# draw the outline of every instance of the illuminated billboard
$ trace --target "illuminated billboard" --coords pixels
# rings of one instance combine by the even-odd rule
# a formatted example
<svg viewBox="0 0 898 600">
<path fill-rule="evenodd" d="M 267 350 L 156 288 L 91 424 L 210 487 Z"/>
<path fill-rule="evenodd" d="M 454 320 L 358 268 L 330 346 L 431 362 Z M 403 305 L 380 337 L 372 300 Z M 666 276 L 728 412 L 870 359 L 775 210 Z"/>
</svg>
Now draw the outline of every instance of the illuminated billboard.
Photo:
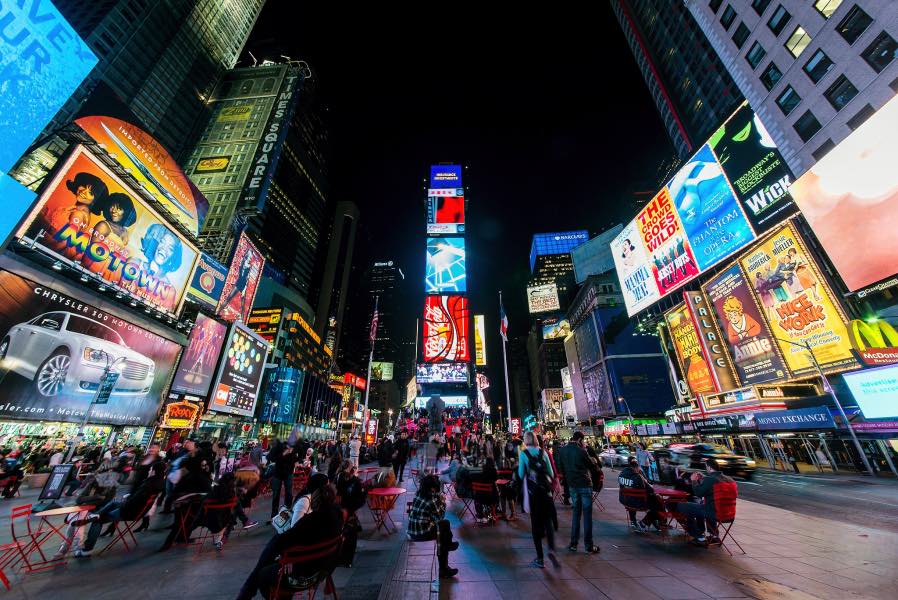
<svg viewBox="0 0 898 600">
<path fill-rule="evenodd" d="M 175 315 L 179 310 L 199 252 L 184 238 L 83 146 L 77 146 L 44 190 L 32 212 L 19 229 L 17 236 L 75 269 L 85 270 L 105 280 L 111 285 L 132 294 L 163 312 Z"/>
<path fill-rule="evenodd" d="M 438 195 L 427 198 L 427 233 L 432 235 L 441 234 L 459 234 L 465 232 L 465 196 Z"/>
<path fill-rule="evenodd" d="M 894 365 L 843 374 L 844 380 L 866 419 L 893 419 L 898 418 L 898 373 L 898 366 Z"/>
<path fill-rule="evenodd" d="M 0 64 L 2 68 L 0 104 L 0 175 L 5 174 L 20 158 L 98 62 L 97 58 L 52 3 L 33 0 L 29 2 L 3 1 L 0 12 L 3 35 L 0 35 Z"/>
<path fill-rule="evenodd" d="M 660 299 L 661 295 L 649 265 L 649 260 L 635 221 L 626 225 L 611 244 L 611 248 L 617 275 L 621 284 L 621 288 L 629 316 L 632 316 Z"/>
<path fill-rule="evenodd" d="M 272 308 L 256 308 L 252 310 L 246 324 L 252 331 L 270 343 L 274 343 L 280 329 L 283 318 L 284 309 L 280 307 Z"/>
<path fill-rule="evenodd" d="M 695 398 L 701 393 L 707 393 L 716 391 L 714 379 L 702 349 L 697 329 L 684 303 L 665 313 L 665 319 L 675 350 L 676 357 L 687 384 Z"/>
<path fill-rule="evenodd" d="M 664 188 L 656 195 L 636 217 L 636 222 L 640 232 L 641 238 L 649 256 L 650 266 L 656 285 L 662 296 L 666 295 L 698 276 L 699 270 L 689 241 L 668 189 Z"/>
<path fill-rule="evenodd" d="M 417 365 L 417 371 L 415 380 L 417 384 L 432 383 L 467 383 L 468 379 L 468 363 L 445 363 L 421 363 Z"/>
<path fill-rule="evenodd" d="M 708 143 L 713 151 L 755 232 L 760 234 L 799 212 L 789 193 L 792 176 L 776 145 L 759 118 L 746 102 L 715 132 Z"/>
<path fill-rule="evenodd" d="M 475 352 L 475 366 L 486 366 L 487 363 L 485 342 L 486 334 L 484 315 L 474 315 L 474 330 Z"/>
<path fill-rule="evenodd" d="M 824 249 L 850 291 L 857 291 L 898 273 L 898 237 L 895 233 L 894 223 L 898 222 L 898 170 L 895 165 L 898 154 L 898 98 L 894 98 L 833 149 L 792 185 L 791 193 Z"/>
<path fill-rule="evenodd" d="M 262 276 L 265 261 L 263 256 L 243 232 L 238 239 L 229 270 L 222 292 L 217 314 L 227 321 L 234 321 L 239 319 L 245 322 L 248 320 L 258 286 Z"/>
<path fill-rule="evenodd" d="M 685 305 L 694 323 L 704 355 L 707 359 L 718 391 L 732 390 L 739 386 L 733 366 L 726 345 L 721 342 L 721 333 L 711 307 L 703 292 L 699 290 L 684 292 Z"/>
<path fill-rule="evenodd" d="M 544 340 L 555 339 L 563 339 L 572 333 L 570 323 L 566 318 L 553 317 L 555 318 L 544 319 L 542 322 L 542 336 Z"/>
<path fill-rule="evenodd" d="M 575 231 L 569 231 L 549 233 L 541 233 L 533 235 L 531 244 L 530 263 L 530 268 L 532 273 L 537 256 L 569 253 L 575 248 L 589 240 L 589 232 L 585 230 L 577 230 Z"/>
<path fill-rule="evenodd" d="M 461 396 L 455 395 L 453 396 L 439 396 L 446 408 L 468 408 L 469 404 L 467 396 Z M 420 396 L 415 398 L 415 408 L 418 409 L 426 408 L 427 404 L 431 397 L 422 397 Z"/>
<path fill-rule="evenodd" d="M 427 243 L 427 249 L 425 283 L 425 292 L 430 293 L 453 292 L 466 292 L 466 271 L 465 240 L 461 237 L 448 237 L 446 238 L 428 238 Z"/>
<path fill-rule="evenodd" d="M 553 311 L 560 310 L 560 305 L 556 283 L 553 282 L 548 284 L 527 287 L 528 309 L 530 314 L 534 314 Z"/>
<path fill-rule="evenodd" d="M 4 374 L 0 390 L 0 417 L 5 418 L 80 423 L 89 409 L 89 423 L 146 426 L 153 423 L 181 349 L 181 345 L 56 289 L 23 278 L 9 271 L 0 270 L 0 370 Z M 107 366 L 118 374 L 107 402 L 91 405 L 100 386 L 104 370 Z"/>
<path fill-rule="evenodd" d="M 203 397 L 208 395 L 215 372 L 215 368 L 227 333 L 226 326 L 204 315 L 199 313 L 190 335 L 187 347 L 183 353 L 171 387 L 172 391 Z"/>
<path fill-rule="evenodd" d="M 269 349 L 269 343 L 240 323 L 235 323 L 231 328 L 230 336 L 225 346 L 225 353 L 221 361 L 209 410 L 219 412 L 244 416 L 252 416 L 255 409 L 257 396 Z"/>
<path fill-rule="evenodd" d="M 184 173 L 176 161 L 160 143 L 149 134 L 133 124 L 108 116 L 86 116 L 78 119 L 74 122 L 98 143 L 103 145 L 108 153 L 137 180 L 140 185 L 155 198 L 171 218 L 178 222 L 195 235 L 199 234 L 209 208 L 208 201 Z"/>
<path fill-rule="evenodd" d="M 846 326 L 846 318 L 811 256 L 805 250 L 797 232 L 790 223 L 779 229 L 753 250 L 742 256 L 739 262 L 746 275 L 788 367 L 795 377 L 815 372 L 814 364 L 803 344 L 809 343 L 821 368 L 828 372 L 842 371 L 858 367 Z"/>
<path fill-rule="evenodd" d="M 204 253 L 200 253 L 189 285 L 186 291 L 187 298 L 197 302 L 212 311 L 217 308 L 228 272 L 227 268 L 210 256 Z"/>
<path fill-rule="evenodd" d="M 430 188 L 463 188 L 462 177 L 462 167 L 459 165 L 432 165 L 430 172 Z"/>
<path fill-rule="evenodd" d="M 381 381 L 389 381 L 393 380 L 394 374 L 394 362 L 374 361 L 371 364 L 371 379 Z"/>
<path fill-rule="evenodd" d="M 465 296 L 451 295 L 426 296 L 425 302 L 423 332 L 423 345 L 424 361 L 429 362 L 458 361 L 470 361 L 470 351 L 468 339 L 468 327 L 469 321 L 468 300 Z"/>
</svg>

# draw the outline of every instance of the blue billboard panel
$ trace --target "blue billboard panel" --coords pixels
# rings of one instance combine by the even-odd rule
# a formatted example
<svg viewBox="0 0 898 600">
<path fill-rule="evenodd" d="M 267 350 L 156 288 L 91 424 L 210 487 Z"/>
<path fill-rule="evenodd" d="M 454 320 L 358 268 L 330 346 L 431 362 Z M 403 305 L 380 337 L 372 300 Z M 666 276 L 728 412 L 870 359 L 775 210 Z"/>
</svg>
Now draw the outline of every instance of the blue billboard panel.
<svg viewBox="0 0 898 600">
<path fill-rule="evenodd" d="M 466 262 L 464 238 L 458 237 L 448 237 L 444 238 L 428 238 L 427 245 L 425 288 L 427 293 L 460 292 L 466 292 Z"/>
<path fill-rule="evenodd" d="M 852 372 L 843 374 L 843 378 L 866 419 L 893 419 L 898 418 L 898 373 L 898 364 L 883 367 Z"/>
<path fill-rule="evenodd" d="M 706 143 L 677 173 L 668 185 L 668 189 L 690 243 L 700 271 L 704 271 L 745 246 L 755 239 L 755 235 L 710 147 Z"/>
<path fill-rule="evenodd" d="M 95 56 L 50 1 L 31 0 L 27 2 L 7 0 L 0 0 L 0 123 L 0 173 L 5 173 L 13 166 L 97 63 Z"/>
<path fill-rule="evenodd" d="M 589 240 L 589 233 L 585 230 L 579 230 L 575 231 L 571 231 L 535 234 L 532 239 L 530 259 L 531 272 L 535 264 L 536 257 L 541 255 L 560 254 L 569 253 L 575 248 Z"/>
<path fill-rule="evenodd" d="M 431 165 L 430 182 L 430 188 L 437 189 L 444 188 L 462 188 L 462 167 L 459 165 Z"/>
<path fill-rule="evenodd" d="M 287 367 L 279 367 L 268 372 L 266 383 L 265 399 L 260 417 L 261 422 L 288 423 L 294 423 L 298 405 L 298 401 L 304 376 L 304 372 L 298 369 Z"/>
<path fill-rule="evenodd" d="M 7 175 L 0 173 L 0 196 L 3 200 L 3 210 L 0 214 L 0 252 L 5 247 L 7 241 L 18 224 L 22 215 L 26 213 L 36 198 L 36 194 Z"/>
</svg>

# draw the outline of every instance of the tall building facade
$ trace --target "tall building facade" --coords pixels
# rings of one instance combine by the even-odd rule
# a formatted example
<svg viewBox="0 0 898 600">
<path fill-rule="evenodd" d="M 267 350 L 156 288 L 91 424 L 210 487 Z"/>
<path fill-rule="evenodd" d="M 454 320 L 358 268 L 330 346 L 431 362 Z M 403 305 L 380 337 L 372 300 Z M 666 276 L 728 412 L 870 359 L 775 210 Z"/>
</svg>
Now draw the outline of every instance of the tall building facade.
<svg viewBox="0 0 898 600">
<path fill-rule="evenodd" d="M 889 0 L 781 0 L 690 0 L 686 5 L 710 41 L 715 52 L 765 125 L 792 171 L 798 177 L 893 97 L 898 90 L 898 4 Z"/>
<path fill-rule="evenodd" d="M 209 199 L 210 211 L 199 240 L 205 251 L 222 261 L 227 261 L 239 232 L 245 228 L 251 234 L 270 265 L 282 275 L 283 283 L 316 304 L 318 299 L 310 297 L 316 278 L 321 276 L 327 246 L 324 242 L 329 216 L 325 163 L 327 135 L 317 115 L 310 114 L 312 100 L 303 101 L 304 96 L 313 96 L 308 67 L 298 63 L 280 64 L 264 63 L 258 66 L 236 69 L 227 72 L 210 99 L 211 118 L 187 162 L 187 168 L 197 186 Z"/>
<path fill-rule="evenodd" d="M 689 158 L 736 108 L 742 100 L 742 95 L 713 50 L 707 38 L 682 2 L 666 0 L 611 0 L 611 5 L 648 87 L 667 131 L 681 159 Z"/>
<path fill-rule="evenodd" d="M 359 215 L 358 207 L 353 202 L 337 202 L 336 208 L 330 231 L 329 240 L 324 257 L 324 265 L 322 276 L 316 280 L 317 290 L 313 288 L 312 295 L 317 297 L 317 308 L 315 322 L 315 329 L 324 340 L 333 353 L 337 352 L 344 326 L 350 274 L 352 266 Z"/>
</svg>

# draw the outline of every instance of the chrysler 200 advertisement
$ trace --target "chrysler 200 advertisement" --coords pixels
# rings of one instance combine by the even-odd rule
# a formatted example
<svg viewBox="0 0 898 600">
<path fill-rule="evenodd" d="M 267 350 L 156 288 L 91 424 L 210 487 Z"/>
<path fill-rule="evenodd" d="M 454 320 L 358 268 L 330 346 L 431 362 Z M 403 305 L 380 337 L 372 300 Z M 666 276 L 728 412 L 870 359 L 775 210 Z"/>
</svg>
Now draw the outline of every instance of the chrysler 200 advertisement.
<svg viewBox="0 0 898 600">
<path fill-rule="evenodd" d="M 108 403 L 93 405 L 89 422 L 135 426 L 151 424 L 155 418 L 166 385 L 181 348 L 178 344 L 51 288 L 25 279 L 7 271 L 0 270 L 0 417 L 32 420 L 80 422 L 94 397 L 106 368 L 119 372 Z"/>
</svg>

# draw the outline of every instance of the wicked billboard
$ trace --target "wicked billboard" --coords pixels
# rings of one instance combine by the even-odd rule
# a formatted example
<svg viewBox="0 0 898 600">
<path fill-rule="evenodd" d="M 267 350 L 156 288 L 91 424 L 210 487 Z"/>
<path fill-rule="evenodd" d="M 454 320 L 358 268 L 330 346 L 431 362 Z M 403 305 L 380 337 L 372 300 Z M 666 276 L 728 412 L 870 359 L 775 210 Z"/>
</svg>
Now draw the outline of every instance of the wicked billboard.
<svg viewBox="0 0 898 600">
<path fill-rule="evenodd" d="M 41 250 L 77 269 L 90 272 L 122 290 L 128 292 L 166 313 L 175 314 L 180 310 L 184 295 L 198 252 L 137 195 L 85 148 L 78 146 L 45 189 L 32 212 L 19 229 L 16 235 Z"/>
<path fill-rule="evenodd" d="M 97 392 L 107 368 L 118 375 L 108 401 L 91 407 L 88 422 L 119 425 L 146 426 L 154 421 L 166 386 L 181 348 L 178 344 L 72 297 L 4 270 L 0 270 L 0 417 L 31 420 L 81 422 Z"/>
</svg>

